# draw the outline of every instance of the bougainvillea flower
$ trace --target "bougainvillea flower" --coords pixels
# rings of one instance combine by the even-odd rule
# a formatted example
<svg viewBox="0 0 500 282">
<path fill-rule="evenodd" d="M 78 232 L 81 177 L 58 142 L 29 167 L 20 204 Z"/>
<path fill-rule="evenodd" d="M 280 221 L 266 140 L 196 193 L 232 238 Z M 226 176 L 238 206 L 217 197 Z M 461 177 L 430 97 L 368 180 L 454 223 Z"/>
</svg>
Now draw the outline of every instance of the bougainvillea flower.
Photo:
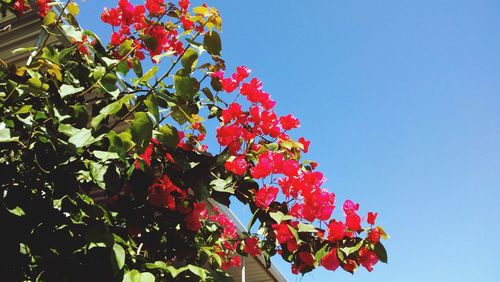
<svg viewBox="0 0 500 282">
<path fill-rule="evenodd" d="M 246 253 L 251 256 L 259 256 L 261 253 L 261 251 L 258 245 L 259 239 L 254 237 L 250 237 L 244 240 L 245 244 L 243 250 Z"/>
<path fill-rule="evenodd" d="M 366 268 L 369 272 L 373 271 L 373 267 L 378 261 L 378 257 L 375 252 L 372 251 L 366 247 L 364 247 L 360 249 L 359 254 L 359 261 L 362 266 Z"/>
<path fill-rule="evenodd" d="M 356 204 L 350 200 L 346 200 L 343 205 L 343 209 L 346 215 L 353 213 L 359 210 L 359 204 Z"/>
<path fill-rule="evenodd" d="M 290 114 L 289 115 L 283 116 L 279 118 L 279 120 L 283 129 L 285 130 L 289 130 L 300 127 L 300 122 L 297 118 Z"/>
<path fill-rule="evenodd" d="M 289 228 L 289 225 L 285 223 L 281 223 L 279 224 L 273 224 L 272 226 L 274 230 L 275 234 L 279 244 L 283 244 L 289 241 L 290 240 L 294 240 L 295 238 L 293 234 Z"/>
<path fill-rule="evenodd" d="M 247 163 L 244 156 L 238 156 L 236 157 L 230 161 L 226 161 L 225 165 L 226 170 L 230 171 L 238 175 L 244 175 L 250 165 Z"/>
<path fill-rule="evenodd" d="M 334 242 L 342 240 L 344 238 L 345 230 L 345 225 L 342 221 L 331 220 L 329 224 L 328 225 L 328 237 L 327 237 L 329 241 Z"/>
<path fill-rule="evenodd" d="M 18 16 L 22 16 L 24 13 L 30 9 L 31 8 L 27 5 L 25 0 L 16 0 L 16 1 L 13 6 L 14 10 L 17 12 Z"/>
<path fill-rule="evenodd" d="M 353 212 L 346 215 L 346 224 L 349 230 L 354 231 L 359 231 L 361 228 L 361 217 L 357 214 Z"/>
<path fill-rule="evenodd" d="M 376 243 L 379 242 L 380 238 L 380 230 L 378 228 L 374 228 L 368 233 L 368 237 L 369 239 L 372 243 Z"/>
<path fill-rule="evenodd" d="M 263 187 L 257 191 L 255 201 L 256 206 L 262 209 L 267 209 L 271 203 L 275 200 L 279 190 L 277 187 L 269 186 L 265 186 Z"/>
<path fill-rule="evenodd" d="M 368 215 L 367 220 L 368 224 L 373 225 L 375 225 L 375 222 L 378 215 L 378 213 L 369 212 Z"/>
<path fill-rule="evenodd" d="M 334 271 L 339 267 L 340 263 L 338 259 L 337 253 L 337 249 L 335 248 L 334 248 L 328 252 L 321 260 L 321 264 L 325 269 L 329 270 Z"/>
</svg>

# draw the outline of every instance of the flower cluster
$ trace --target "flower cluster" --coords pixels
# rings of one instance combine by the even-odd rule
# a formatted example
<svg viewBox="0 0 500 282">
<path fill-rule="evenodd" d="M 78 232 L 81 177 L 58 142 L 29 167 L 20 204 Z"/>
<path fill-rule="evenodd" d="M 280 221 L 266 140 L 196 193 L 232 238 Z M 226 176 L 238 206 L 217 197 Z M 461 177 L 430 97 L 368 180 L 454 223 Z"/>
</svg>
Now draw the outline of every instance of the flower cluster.
<svg viewBox="0 0 500 282">
<path fill-rule="evenodd" d="M 27 0 L 15 0 L 13 3 L 13 8 L 16 12 L 18 16 L 21 16 L 31 8 L 28 4 Z M 51 0 L 36 0 L 35 4 L 36 4 L 38 11 L 38 15 L 41 17 L 45 17 L 50 9 L 49 2 L 50 4 Z"/>
<path fill-rule="evenodd" d="M 184 49 L 183 43 L 178 40 L 178 31 L 175 26 L 170 22 L 162 23 L 161 19 L 172 7 L 166 5 L 163 0 L 147 0 L 145 5 L 133 5 L 127 0 L 119 0 L 117 7 L 109 9 L 105 8 L 101 16 L 102 21 L 114 27 L 118 27 L 118 30 L 112 33 L 110 43 L 115 49 L 115 57 L 122 58 L 125 54 L 119 52 L 119 48 L 127 39 L 133 42 L 135 57 L 141 60 L 145 58 L 144 53 L 145 49 L 151 57 L 165 52 L 180 55 Z M 189 1 L 182 1 L 182 5 L 189 5 Z M 186 11 L 182 7 L 180 11 Z"/>
</svg>

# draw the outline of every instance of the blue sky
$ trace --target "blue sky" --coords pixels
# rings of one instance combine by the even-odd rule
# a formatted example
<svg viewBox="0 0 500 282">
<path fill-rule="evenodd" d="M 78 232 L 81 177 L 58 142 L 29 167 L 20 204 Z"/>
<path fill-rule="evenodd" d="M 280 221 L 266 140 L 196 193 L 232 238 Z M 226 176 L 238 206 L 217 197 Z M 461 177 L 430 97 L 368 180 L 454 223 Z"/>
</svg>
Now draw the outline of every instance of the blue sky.
<svg viewBox="0 0 500 282">
<path fill-rule="evenodd" d="M 389 255 L 389 265 L 378 264 L 371 274 L 361 268 L 354 276 L 339 271 L 329 272 L 318 270 L 305 276 L 301 281 L 454 281 L 497 281 L 500 263 L 500 200 L 500 2 L 491 0 L 351 1 L 326 0 L 320 1 L 268 1 L 220 0 L 207 3 L 218 7 L 223 17 L 223 55 L 231 69 L 238 65 L 248 65 L 264 83 L 264 87 L 278 102 L 277 111 L 282 114 L 292 113 L 301 119 L 302 125 L 295 135 L 308 137 L 312 142 L 308 158 L 317 160 L 328 179 L 326 186 L 336 193 L 338 207 L 346 197 L 360 203 L 362 211 L 379 211 L 378 222 L 391 234 L 391 239 L 385 242 Z M 114 6 L 115 1 L 80 1 L 82 8 L 81 24 L 103 35 L 110 31 L 97 19 L 103 5 Z M 287 265 L 276 262 L 291 281 L 300 280 L 290 274 Z"/>
</svg>

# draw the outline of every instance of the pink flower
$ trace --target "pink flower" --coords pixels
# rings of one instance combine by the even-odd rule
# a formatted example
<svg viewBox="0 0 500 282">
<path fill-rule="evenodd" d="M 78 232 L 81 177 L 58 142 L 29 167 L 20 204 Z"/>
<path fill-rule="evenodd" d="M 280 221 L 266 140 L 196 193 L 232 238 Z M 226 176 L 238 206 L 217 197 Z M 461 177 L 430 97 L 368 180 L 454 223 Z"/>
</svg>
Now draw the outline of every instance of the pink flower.
<svg viewBox="0 0 500 282">
<path fill-rule="evenodd" d="M 256 206 L 263 209 L 267 209 L 271 203 L 275 200 L 279 190 L 275 187 L 271 186 L 265 186 L 263 187 L 257 191 L 256 196 L 255 202 Z"/>
<path fill-rule="evenodd" d="M 237 156 L 237 157 L 230 161 L 226 161 L 225 165 L 226 170 L 230 171 L 238 175 L 244 175 L 249 165 L 246 161 L 244 156 Z"/>
</svg>

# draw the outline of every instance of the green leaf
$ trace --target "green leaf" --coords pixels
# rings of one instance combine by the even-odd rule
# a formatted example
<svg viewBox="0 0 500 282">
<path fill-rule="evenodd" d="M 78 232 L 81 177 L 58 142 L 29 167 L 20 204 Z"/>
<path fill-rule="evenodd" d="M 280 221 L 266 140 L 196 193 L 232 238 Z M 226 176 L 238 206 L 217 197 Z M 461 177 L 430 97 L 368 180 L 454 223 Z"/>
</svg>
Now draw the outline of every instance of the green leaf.
<svg viewBox="0 0 500 282">
<path fill-rule="evenodd" d="M 82 87 L 75 87 L 71 85 L 65 84 L 64 84 L 60 87 L 59 91 L 61 98 L 63 98 L 69 95 L 71 95 L 75 94 L 84 90 L 84 88 Z"/>
<path fill-rule="evenodd" d="M 31 109 L 34 106 L 32 105 L 25 105 L 21 107 L 16 113 L 16 114 L 21 115 L 19 114 L 24 114 L 29 113 Z"/>
<path fill-rule="evenodd" d="M 387 263 L 388 261 L 388 257 L 387 252 L 384 246 L 379 242 L 377 242 L 374 246 L 374 251 L 377 255 L 380 261 L 384 263 Z"/>
<path fill-rule="evenodd" d="M 43 20 L 43 25 L 48 26 L 50 26 L 56 23 L 57 14 L 53 11 L 49 11 L 45 16 Z"/>
<path fill-rule="evenodd" d="M 132 67 L 137 77 L 141 77 L 143 76 L 143 72 L 142 65 L 140 60 L 136 58 L 135 57 L 132 61 Z"/>
<path fill-rule="evenodd" d="M 70 2 L 67 6 L 67 8 L 68 12 L 74 16 L 77 16 L 79 12 L 80 8 L 79 10 L 79 6 L 78 4 L 74 2 Z"/>
<path fill-rule="evenodd" d="M 64 134 L 69 137 L 73 136 L 80 132 L 80 130 L 69 124 L 60 124 L 58 128 L 58 131 Z"/>
<path fill-rule="evenodd" d="M 207 276 L 207 270 L 204 269 L 200 267 L 193 265 L 189 264 L 188 267 L 189 270 L 194 274 L 201 278 L 202 281 L 206 280 Z"/>
<path fill-rule="evenodd" d="M 102 151 L 96 150 L 92 152 L 92 153 L 95 157 L 104 161 L 106 161 L 112 159 L 118 159 L 120 158 L 118 154 L 114 152 Z"/>
<path fill-rule="evenodd" d="M 155 278 L 154 275 L 148 272 L 145 272 L 141 273 L 140 281 L 143 282 L 155 282 Z"/>
<path fill-rule="evenodd" d="M 135 114 L 135 118 L 132 123 L 131 128 L 132 140 L 136 143 L 138 147 L 142 150 L 148 145 L 152 137 L 153 124 L 147 114 L 143 112 L 138 112 Z"/>
<path fill-rule="evenodd" d="M 176 148 L 179 141 L 179 139 L 178 130 L 174 127 L 170 125 L 166 124 L 160 128 L 160 134 L 158 137 L 158 141 L 159 139 L 160 143 L 169 148 L 175 149 Z"/>
<path fill-rule="evenodd" d="M 221 39 L 218 33 L 214 31 L 210 31 L 212 32 L 207 33 L 204 37 L 203 43 L 205 48 L 209 54 L 218 56 L 221 55 L 222 46 Z"/>
<path fill-rule="evenodd" d="M 278 224 L 282 222 L 283 221 L 294 219 L 294 217 L 292 216 L 286 215 L 280 211 L 276 211 L 278 212 L 272 212 L 269 214 L 272 219 L 275 220 Z"/>
<path fill-rule="evenodd" d="M 125 55 L 133 49 L 133 40 L 129 39 L 126 39 L 120 46 L 118 52 L 121 56 L 123 56 Z"/>
<path fill-rule="evenodd" d="M 24 210 L 20 207 L 18 206 L 13 209 L 8 209 L 8 211 L 12 214 L 16 216 L 24 216 L 25 214 Z"/>
<path fill-rule="evenodd" d="M 117 86 L 116 84 L 118 79 L 116 75 L 112 73 L 108 73 L 102 77 L 100 83 L 105 90 L 109 93 L 111 93 L 117 90 Z"/>
<path fill-rule="evenodd" d="M 92 136 L 91 130 L 86 128 L 81 128 L 83 129 L 78 129 L 78 130 L 73 136 L 72 135 L 68 141 L 73 144 L 78 148 L 80 148 L 90 144 L 95 140 Z"/>
<path fill-rule="evenodd" d="M 134 86 L 136 86 L 139 84 L 144 84 L 148 82 L 157 72 L 158 70 L 158 66 L 153 66 L 152 68 L 147 71 L 144 75 L 133 83 Z"/>
<path fill-rule="evenodd" d="M 31 52 L 37 49 L 36 47 L 25 47 L 23 48 L 18 48 L 13 50 L 12 53 L 14 55 L 16 55 L 22 53 L 26 53 Z"/>
<path fill-rule="evenodd" d="M 234 194 L 235 191 L 233 187 L 230 187 L 229 182 L 228 184 L 227 180 L 220 179 L 216 179 L 212 181 L 211 180 L 210 184 L 213 190 L 226 193 Z"/>
<path fill-rule="evenodd" d="M 125 263 L 125 251 L 121 245 L 115 243 L 113 246 L 113 249 L 114 257 L 117 263 L 117 266 L 120 268 L 118 269 L 122 269 Z"/>
<path fill-rule="evenodd" d="M 61 27 L 63 30 L 65 35 L 75 39 L 75 40 L 79 42 L 83 41 L 83 33 L 81 30 L 77 30 L 74 26 L 70 25 L 61 25 Z"/>
<path fill-rule="evenodd" d="M 124 276 L 122 282 L 141 282 L 141 273 L 137 270 L 133 269 L 135 270 L 128 271 Z"/>
<path fill-rule="evenodd" d="M 307 224 L 300 222 L 298 224 L 298 232 L 317 232 L 317 229 L 311 224 Z"/>
<path fill-rule="evenodd" d="M 182 55 L 181 61 L 183 68 L 191 72 L 196 68 L 197 61 L 198 59 L 198 55 L 196 51 L 192 49 L 187 49 L 183 56 Z"/>
<path fill-rule="evenodd" d="M 199 90 L 199 82 L 194 78 L 177 74 L 174 77 L 174 86 L 176 90 L 177 93 L 184 98 L 191 100 Z"/>
<path fill-rule="evenodd" d="M 0 143 L 4 143 L 16 141 L 18 140 L 18 137 L 16 137 L 12 138 L 11 136 L 10 129 L 8 128 L 2 128 L 1 123 L 0 126 Z"/>
<path fill-rule="evenodd" d="M 358 242 L 353 246 L 340 248 L 341 251 L 347 256 L 348 256 L 353 253 L 354 253 L 359 250 L 362 246 L 363 244 L 363 240 L 359 240 L 359 242 Z"/>
<path fill-rule="evenodd" d="M 315 260 L 318 264 L 324 256 L 328 253 L 327 248 L 330 246 L 327 244 L 325 244 L 321 249 L 317 251 L 315 255 L 314 254 Z"/>
</svg>

